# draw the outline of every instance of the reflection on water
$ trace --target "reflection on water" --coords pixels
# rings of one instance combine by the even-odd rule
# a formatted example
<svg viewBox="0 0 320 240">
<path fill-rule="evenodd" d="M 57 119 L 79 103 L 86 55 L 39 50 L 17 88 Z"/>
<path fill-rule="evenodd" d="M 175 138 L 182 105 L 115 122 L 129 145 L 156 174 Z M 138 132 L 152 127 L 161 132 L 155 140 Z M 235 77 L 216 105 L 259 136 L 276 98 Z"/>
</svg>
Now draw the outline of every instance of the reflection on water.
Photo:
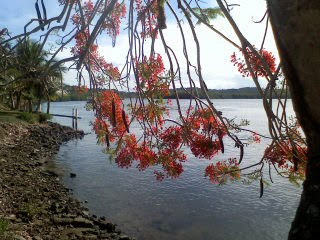
<svg viewBox="0 0 320 240">
<path fill-rule="evenodd" d="M 120 169 L 102 151 L 103 147 L 96 144 L 96 137 L 92 133 L 85 136 L 83 140 L 74 140 L 61 147 L 60 151 L 57 157 L 57 164 L 67 170 L 64 179 L 67 186 L 73 189 L 75 196 L 82 200 L 87 200 L 90 211 L 97 215 L 104 215 L 112 221 L 118 224 L 120 229 L 140 240 L 146 239 L 151 240 L 170 239 L 175 240 L 179 239 L 242 240 L 248 239 L 271 240 L 285 239 L 295 212 L 300 197 L 301 189 L 294 186 L 273 173 L 274 184 L 266 187 L 263 198 L 259 200 L 259 183 L 255 182 L 249 186 L 241 183 L 237 183 L 220 186 L 210 184 L 208 180 L 204 178 L 204 170 L 210 161 L 195 159 L 189 153 L 189 160 L 185 166 L 185 171 L 179 179 L 167 179 L 161 182 L 156 181 L 152 169 L 141 172 L 134 168 L 126 169 Z M 267 135 L 267 123 L 261 100 L 213 100 L 217 107 L 226 117 L 235 117 L 239 120 L 246 117 L 251 123 L 249 128 Z M 92 132 L 89 124 L 93 116 L 93 112 L 87 112 L 84 108 L 85 102 L 66 102 L 62 103 L 52 103 L 52 113 L 66 114 L 70 115 L 73 107 L 77 107 L 82 118 L 79 122 L 79 128 L 87 132 Z M 264 149 L 267 142 L 261 141 L 263 143 L 245 148 L 244 165 L 258 161 Z M 217 157 L 216 159 L 223 159 L 240 154 L 230 143 L 226 143 L 226 153 Z M 71 126 L 71 120 L 67 118 L 55 118 L 54 121 Z M 68 172 L 75 172 L 78 176 L 72 179 L 68 177 Z M 133 125 L 130 130 L 139 131 Z M 182 105 L 187 107 L 187 100 Z M 240 137 L 246 137 L 245 133 Z"/>
</svg>

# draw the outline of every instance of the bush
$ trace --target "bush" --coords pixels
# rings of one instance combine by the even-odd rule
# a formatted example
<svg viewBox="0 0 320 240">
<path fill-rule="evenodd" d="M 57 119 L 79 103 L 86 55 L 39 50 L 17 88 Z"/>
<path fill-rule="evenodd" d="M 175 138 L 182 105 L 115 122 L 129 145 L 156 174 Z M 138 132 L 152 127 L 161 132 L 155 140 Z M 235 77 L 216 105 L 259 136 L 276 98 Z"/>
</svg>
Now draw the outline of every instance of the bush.
<svg viewBox="0 0 320 240">
<path fill-rule="evenodd" d="M 34 123 L 38 121 L 38 120 L 34 114 L 26 112 L 23 112 L 17 117 L 24 121 L 25 121 L 29 123 Z"/>
<path fill-rule="evenodd" d="M 48 120 L 52 119 L 52 116 L 50 114 L 42 113 L 33 113 L 23 112 L 19 114 L 18 118 L 26 122 L 31 123 L 38 123 L 36 122 L 42 123 L 47 121 Z"/>
<path fill-rule="evenodd" d="M 38 119 L 40 123 L 42 123 L 52 119 L 52 116 L 49 114 L 44 113 L 40 113 L 39 115 L 38 113 Z"/>
<path fill-rule="evenodd" d="M 0 236 L 4 236 L 6 232 L 7 230 L 8 232 L 9 225 L 9 221 L 5 219 L 1 218 L 0 219 Z"/>
</svg>

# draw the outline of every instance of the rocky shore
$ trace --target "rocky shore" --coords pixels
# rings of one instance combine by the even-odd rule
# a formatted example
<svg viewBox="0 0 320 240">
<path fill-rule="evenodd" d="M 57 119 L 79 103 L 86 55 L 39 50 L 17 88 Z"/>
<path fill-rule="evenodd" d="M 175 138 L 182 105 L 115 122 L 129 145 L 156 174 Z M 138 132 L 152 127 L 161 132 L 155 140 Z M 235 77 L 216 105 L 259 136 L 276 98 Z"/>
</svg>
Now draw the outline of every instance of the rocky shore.
<svg viewBox="0 0 320 240">
<path fill-rule="evenodd" d="M 103 239 L 130 240 L 130 238 L 117 229 L 115 225 L 107 221 L 104 217 L 98 218 L 89 214 L 88 209 L 82 206 L 80 202 L 73 198 L 70 194 L 71 190 L 64 187 L 56 173 L 45 168 L 46 163 L 53 160 L 54 156 L 58 151 L 61 144 L 74 138 L 82 138 L 85 133 L 53 123 L 37 124 L 32 125 L 20 124 L 0 123 L 0 219 L 0 240 L 36 240 Z"/>
</svg>

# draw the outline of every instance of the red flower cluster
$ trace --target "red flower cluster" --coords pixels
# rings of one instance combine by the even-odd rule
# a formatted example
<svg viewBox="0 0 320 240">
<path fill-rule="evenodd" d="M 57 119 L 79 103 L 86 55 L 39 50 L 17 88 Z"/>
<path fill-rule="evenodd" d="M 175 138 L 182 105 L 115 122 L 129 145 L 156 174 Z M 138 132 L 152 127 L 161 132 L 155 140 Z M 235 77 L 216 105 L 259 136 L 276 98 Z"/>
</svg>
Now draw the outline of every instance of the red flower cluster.
<svg viewBox="0 0 320 240">
<path fill-rule="evenodd" d="M 181 145 L 183 140 L 182 137 L 182 128 L 179 126 L 170 126 L 161 133 L 160 136 L 161 139 L 166 146 L 174 149 L 178 149 Z"/>
<path fill-rule="evenodd" d="M 117 163 L 119 167 L 125 167 L 127 168 L 131 166 L 134 159 L 137 158 L 138 153 L 137 152 L 137 143 L 136 136 L 132 134 L 131 134 L 124 137 L 124 147 L 122 147 L 120 152 L 118 154 L 116 159 L 116 163 Z"/>
<path fill-rule="evenodd" d="M 141 0 L 135 0 L 136 5 L 135 9 L 136 9 L 141 20 L 142 29 L 141 34 L 142 37 L 145 38 L 154 36 L 155 37 L 157 36 L 157 32 L 156 29 L 157 23 L 158 9 L 157 5 L 158 1 L 154 0 L 147 0 L 144 5 Z"/>
<path fill-rule="evenodd" d="M 247 47 L 246 52 L 250 65 L 255 75 L 264 77 L 268 76 L 267 71 L 263 66 L 262 62 L 259 57 L 258 57 L 248 48 Z M 244 59 L 242 58 L 238 58 L 234 52 L 231 56 L 231 62 L 235 65 L 233 66 L 237 66 L 238 70 L 242 75 L 244 77 L 246 77 L 251 76 L 250 72 L 248 68 Z M 270 71 L 273 73 L 276 71 L 276 62 L 275 64 L 276 59 L 272 53 L 264 49 L 259 52 L 262 59 L 263 58 L 264 59 L 268 66 Z M 243 51 L 242 54 L 244 54 Z"/>
<path fill-rule="evenodd" d="M 96 78 L 97 82 L 100 86 L 103 86 L 106 80 L 105 76 L 107 75 L 110 80 L 118 80 L 120 77 L 120 73 L 117 67 L 114 67 L 111 63 L 107 63 L 105 59 L 99 54 L 98 45 L 96 44 L 92 44 L 84 60 L 90 66 L 92 71 L 96 74 Z M 76 13 L 72 17 L 73 24 L 79 28 L 77 29 L 82 29 L 82 23 L 88 24 L 87 29 L 78 32 L 75 38 L 76 40 L 76 45 L 70 50 L 74 55 L 78 56 L 84 53 L 87 48 L 88 39 L 90 38 L 90 22 L 94 12 L 94 3 L 90 0 L 83 3 L 83 14 L 84 18 L 82 20 L 80 16 L 79 10 L 76 9 Z M 120 29 L 120 19 L 124 17 L 126 13 L 126 7 L 124 3 L 117 3 L 111 13 L 111 17 L 107 18 L 106 22 L 103 25 L 101 31 L 107 31 L 113 38 L 119 33 Z M 104 10 L 104 3 L 102 3 L 97 11 L 98 13 L 102 14 Z M 105 0 L 108 2 L 111 0 Z"/>
<path fill-rule="evenodd" d="M 253 142 L 258 143 L 262 142 L 261 141 L 261 137 L 256 133 L 253 133 L 252 139 L 253 137 Z"/>
<path fill-rule="evenodd" d="M 185 121 L 185 130 L 189 145 L 192 152 L 196 157 L 201 157 L 209 159 L 213 158 L 216 154 L 220 151 L 224 152 L 223 138 L 227 133 L 225 128 L 220 121 L 213 114 L 211 110 L 207 108 L 189 113 L 190 111 L 187 113 L 188 117 L 184 119 Z M 212 139 L 215 137 L 215 140 Z"/>
<path fill-rule="evenodd" d="M 106 19 L 103 25 L 103 28 L 107 30 L 107 32 L 111 37 L 115 38 L 120 32 L 121 19 L 125 17 L 126 15 L 126 6 L 124 1 L 121 3 L 116 2 L 113 11 L 112 9 L 111 15 L 110 17 Z M 104 10 L 104 6 L 103 4 L 100 10 L 101 14 Z M 108 5 L 110 4 L 111 0 L 106 0 Z"/>
<path fill-rule="evenodd" d="M 288 172 L 295 172 L 299 170 L 303 171 L 302 170 L 306 164 L 307 158 L 307 149 L 305 146 L 303 147 L 296 145 L 296 149 L 295 151 L 289 141 L 282 141 L 278 144 L 269 146 L 265 151 L 265 160 L 272 163 L 272 164 L 276 164 L 280 169 L 286 169 L 290 171 Z"/>
<path fill-rule="evenodd" d="M 196 157 L 200 157 L 208 159 L 212 159 L 218 152 L 221 148 L 219 141 L 215 140 L 214 141 L 212 140 L 208 137 L 201 134 L 193 133 L 192 135 L 192 139 L 190 139 L 190 148 L 192 152 Z"/>
<path fill-rule="evenodd" d="M 238 163 L 236 159 L 235 158 L 231 158 L 227 160 L 229 161 L 220 161 L 215 164 L 211 164 L 206 167 L 205 172 L 205 177 L 209 177 L 211 182 L 217 184 L 221 184 L 225 183 L 229 180 L 234 181 L 240 178 L 240 171 Z"/>
<path fill-rule="evenodd" d="M 140 83 L 141 88 L 147 92 L 145 93 L 149 96 L 165 96 L 169 95 L 169 82 L 163 78 L 163 77 L 165 70 L 162 58 L 158 53 L 154 56 L 149 57 L 149 59 L 145 56 L 142 62 L 137 62 L 137 66 Z"/>
<path fill-rule="evenodd" d="M 183 172 L 183 168 L 182 163 L 186 160 L 186 156 L 180 149 L 183 143 L 183 139 L 182 128 L 179 126 L 172 126 L 165 129 L 159 136 L 162 141 L 158 157 L 158 162 L 162 164 L 162 166 L 165 171 L 167 176 L 173 177 L 177 177 Z M 162 176 L 157 173 L 156 174 L 157 177 Z"/>
<path fill-rule="evenodd" d="M 85 50 L 87 46 L 87 42 L 90 36 L 88 31 L 84 31 L 86 32 L 79 32 L 75 37 L 76 41 L 76 45 L 75 46 L 71 48 L 71 52 L 75 55 L 81 55 Z M 98 47 L 98 45 L 94 44 L 90 47 L 89 51 L 91 60 L 92 62 L 93 60 L 91 59 L 96 58 Z"/>
<path fill-rule="evenodd" d="M 91 70 L 96 74 L 101 73 L 101 76 L 97 75 L 97 82 L 101 87 L 105 82 L 105 74 L 107 74 L 109 78 L 115 80 L 119 79 L 120 75 L 119 69 L 118 68 L 113 66 L 111 63 L 107 63 L 104 58 L 99 55 L 98 46 L 99 45 L 93 44 L 92 44 L 87 55 L 85 59 L 85 62 L 89 64 L 91 66 Z M 81 32 L 77 34 L 75 38 L 76 40 L 76 44 L 71 50 L 71 52 L 75 55 L 82 55 L 87 47 L 87 40 L 88 40 L 90 36 L 88 31 L 82 32 Z"/>
<path fill-rule="evenodd" d="M 126 13 L 126 6 L 124 2 L 120 3 L 116 2 L 114 7 L 110 14 L 110 18 L 108 16 L 102 25 L 102 30 L 106 30 L 106 31 L 112 38 L 116 37 L 120 32 L 121 19 L 125 17 Z M 92 19 L 94 12 L 94 3 L 90 0 L 86 2 L 85 1 L 82 7 L 84 19 L 81 19 L 81 16 L 79 11 L 77 10 L 75 14 L 72 17 L 72 23 L 80 28 L 82 27 L 82 21 L 84 21 L 84 24 L 88 24 Z M 106 2 L 102 2 L 97 10 L 97 14 L 102 14 L 105 10 L 105 5 L 109 5 L 111 1 L 112 0 L 105 0 Z M 93 24 L 89 24 L 88 28 Z"/>
<path fill-rule="evenodd" d="M 94 6 L 93 2 L 90 0 L 86 2 L 85 1 L 82 7 L 83 13 L 84 20 L 83 18 L 83 20 L 86 25 L 90 20 L 93 14 Z M 77 11 L 72 17 L 72 21 L 74 25 L 79 26 L 81 26 L 82 22 L 80 15 L 81 14 Z"/>
<path fill-rule="evenodd" d="M 128 168 L 132 165 L 133 161 L 137 161 L 138 165 L 137 166 L 139 170 L 144 170 L 151 166 L 158 165 L 162 165 L 163 172 L 155 171 L 156 177 L 160 180 L 164 178 L 165 176 L 170 177 L 177 177 L 183 172 L 183 168 L 181 162 L 185 161 L 186 157 L 181 151 L 173 147 L 165 147 L 156 153 L 144 142 L 139 145 L 134 135 L 126 135 L 123 140 L 124 144 L 121 149 L 116 158 L 116 162 L 119 167 L 124 167 Z"/>
<path fill-rule="evenodd" d="M 167 114 L 167 110 L 168 110 L 166 106 L 158 102 L 159 103 L 153 104 L 147 104 L 143 106 L 136 107 L 133 112 L 134 116 L 140 121 L 144 121 L 147 120 L 154 126 L 159 125 L 157 126 L 161 126 L 164 124 L 163 117 L 166 112 Z"/>
<path fill-rule="evenodd" d="M 97 117 L 96 121 L 94 125 L 94 129 L 98 135 L 101 142 L 108 142 L 108 141 L 112 142 L 120 138 L 127 132 L 129 132 L 129 117 L 125 114 L 122 101 L 119 95 L 110 89 L 109 91 L 104 91 L 101 96 L 101 101 L 100 110 Z M 110 125 L 112 127 L 110 130 Z"/>
</svg>

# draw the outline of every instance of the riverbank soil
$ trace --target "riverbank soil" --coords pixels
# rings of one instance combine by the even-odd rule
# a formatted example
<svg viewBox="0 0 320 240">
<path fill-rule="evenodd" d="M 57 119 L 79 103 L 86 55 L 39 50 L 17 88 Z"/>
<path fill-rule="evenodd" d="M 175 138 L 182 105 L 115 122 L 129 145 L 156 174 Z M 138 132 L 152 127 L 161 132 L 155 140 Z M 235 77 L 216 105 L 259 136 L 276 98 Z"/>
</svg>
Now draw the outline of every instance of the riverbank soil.
<svg viewBox="0 0 320 240">
<path fill-rule="evenodd" d="M 88 209 L 82 206 L 79 201 L 73 198 L 70 193 L 71 190 L 64 187 L 60 181 L 58 175 L 54 172 L 45 168 L 46 163 L 53 161 L 55 155 L 58 151 L 61 144 L 75 138 L 82 138 L 85 133 L 54 123 L 37 124 L 7 123 L 0 122 L 0 240 L 32 240 L 81 239 L 114 239 L 129 240 L 130 238 L 117 230 L 115 225 L 109 222 L 103 217 L 98 219 L 97 217 L 89 215 Z"/>
</svg>

